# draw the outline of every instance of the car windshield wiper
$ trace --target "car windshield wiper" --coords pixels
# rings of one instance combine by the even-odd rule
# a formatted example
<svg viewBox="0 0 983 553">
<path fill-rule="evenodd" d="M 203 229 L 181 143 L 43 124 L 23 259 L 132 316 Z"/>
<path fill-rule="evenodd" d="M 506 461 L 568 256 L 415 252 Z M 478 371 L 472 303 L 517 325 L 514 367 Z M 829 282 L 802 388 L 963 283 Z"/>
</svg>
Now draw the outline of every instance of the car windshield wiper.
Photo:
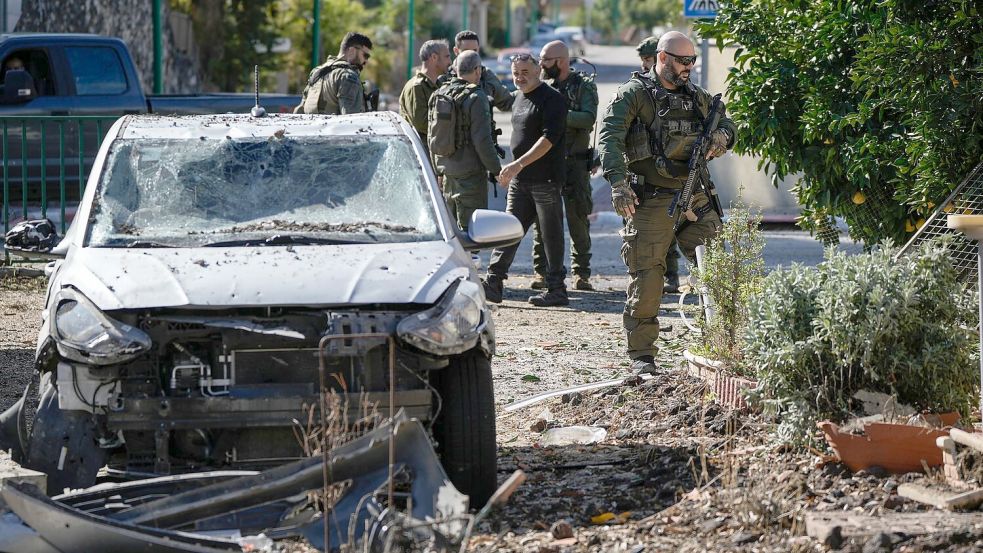
<svg viewBox="0 0 983 553">
<path fill-rule="evenodd" d="M 175 248 L 176 246 L 157 242 L 142 240 L 134 240 L 127 242 L 122 242 L 104 245 L 103 247 L 112 248 Z"/>
<path fill-rule="evenodd" d="M 295 235 L 282 235 L 278 234 L 265 238 L 258 238 L 224 241 L 203 244 L 204 247 L 223 247 L 246 246 L 268 246 L 291 245 L 333 245 L 359 243 L 355 241 L 350 241 L 327 238 L 323 238 Z"/>
</svg>

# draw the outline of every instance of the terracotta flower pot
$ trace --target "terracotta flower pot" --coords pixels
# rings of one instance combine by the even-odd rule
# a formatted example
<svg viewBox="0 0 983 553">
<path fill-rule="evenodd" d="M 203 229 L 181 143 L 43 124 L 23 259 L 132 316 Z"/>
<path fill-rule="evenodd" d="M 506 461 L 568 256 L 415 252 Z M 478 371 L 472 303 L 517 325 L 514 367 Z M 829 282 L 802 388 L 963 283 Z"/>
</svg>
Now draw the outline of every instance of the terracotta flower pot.
<svg viewBox="0 0 983 553">
<path fill-rule="evenodd" d="M 746 409 L 748 405 L 746 398 L 746 393 L 757 386 L 757 381 L 727 374 L 722 362 L 702 357 L 691 352 L 687 349 L 683 353 L 689 373 L 706 381 L 714 395 L 715 401 L 721 405 L 737 409 Z"/>
<path fill-rule="evenodd" d="M 942 450 L 936 445 L 936 438 L 949 435 L 948 428 L 938 429 L 912 425 L 877 422 L 868 423 L 864 427 L 864 434 L 859 435 L 846 432 L 840 433 L 837 425 L 829 421 L 823 421 L 817 424 L 822 430 L 828 442 L 838 458 L 853 471 L 879 466 L 892 473 L 923 472 L 923 463 L 929 467 L 935 467 L 943 464 Z M 960 417 L 955 413 L 941 414 L 942 423 L 948 426 L 955 424 Z"/>
</svg>

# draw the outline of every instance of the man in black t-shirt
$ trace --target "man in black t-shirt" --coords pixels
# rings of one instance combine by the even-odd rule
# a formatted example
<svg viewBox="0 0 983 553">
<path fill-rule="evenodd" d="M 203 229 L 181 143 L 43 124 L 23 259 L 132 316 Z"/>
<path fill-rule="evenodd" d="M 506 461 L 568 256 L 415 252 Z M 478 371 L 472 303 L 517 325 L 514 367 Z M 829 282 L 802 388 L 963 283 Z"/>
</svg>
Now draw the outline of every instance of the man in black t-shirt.
<svg viewBox="0 0 983 553">
<path fill-rule="evenodd" d="M 565 171 L 563 146 L 567 111 L 567 103 L 560 93 L 540 81 L 540 70 L 537 59 L 528 54 L 520 54 L 512 58 L 512 70 L 514 81 L 518 89 L 512 108 L 512 126 L 511 145 L 515 160 L 503 167 L 498 179 L 501 186 L 508 186 L 507 211 L 517 217 L 527 232 L 534 222 L 541 229 L 548 267 L 545 281 L 548 288 L 544 293 L 530 297 L 529 302 L 536 306 L 556 306 L 569 304 L 564 280 L 566 271 L 564 265 L 563 203 L 561 196 Z M 487 301 L 494 303 L 502 302 L 503 284 L 518 248 L 518 244 L 502 249 L 494 249 L 484 284 Z"/>
</svg>

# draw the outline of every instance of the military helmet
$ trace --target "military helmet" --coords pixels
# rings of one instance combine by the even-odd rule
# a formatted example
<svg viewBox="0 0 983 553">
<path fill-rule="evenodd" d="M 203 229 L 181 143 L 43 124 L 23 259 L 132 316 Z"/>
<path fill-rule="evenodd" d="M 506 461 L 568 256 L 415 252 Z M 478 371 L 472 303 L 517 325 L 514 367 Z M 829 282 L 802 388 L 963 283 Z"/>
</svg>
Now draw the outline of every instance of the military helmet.
<svg viewBox="0 0 983 553">
<path fill-rule="evenodd" d="M 639 56 L 655 56 L 658 52 L 658 37 L 651 36 L 641 41 L 636 48 Z"/>
</svg>

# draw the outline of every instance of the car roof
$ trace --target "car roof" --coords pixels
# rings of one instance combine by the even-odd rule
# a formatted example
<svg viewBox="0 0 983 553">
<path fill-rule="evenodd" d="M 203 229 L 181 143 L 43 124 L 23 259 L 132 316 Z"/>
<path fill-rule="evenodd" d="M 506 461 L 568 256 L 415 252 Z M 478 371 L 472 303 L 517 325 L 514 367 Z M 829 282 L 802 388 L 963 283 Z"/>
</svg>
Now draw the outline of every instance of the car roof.
<svg viewBox="0 0 983 553">
<path fill-rule="evenodd" d="M 396 113 L 385 111 L 343 115 L 271 114 L 264 117 L 254 117 L 248 114 L 232 114 L 177 116 L 132 115 L 125 118 L 118 136 L 122 138 L 199 138 L 203 140 L 231 138 L 268 137 L 282 130 L 289 136 L 353 136 L 376 135 L 406 135 L 409 129 Z"/>
</svg>

